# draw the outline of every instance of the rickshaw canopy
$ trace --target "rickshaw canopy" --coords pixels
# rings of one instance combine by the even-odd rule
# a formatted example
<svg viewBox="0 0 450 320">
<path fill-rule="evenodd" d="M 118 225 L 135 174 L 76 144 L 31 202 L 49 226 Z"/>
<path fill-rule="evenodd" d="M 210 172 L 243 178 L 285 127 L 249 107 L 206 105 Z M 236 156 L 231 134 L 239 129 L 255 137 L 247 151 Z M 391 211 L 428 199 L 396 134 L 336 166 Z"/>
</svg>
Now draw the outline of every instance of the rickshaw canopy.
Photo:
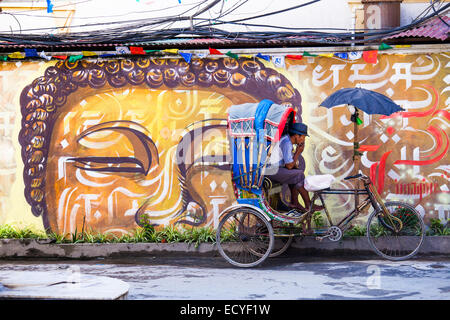
<svg viewBox="0 0 450 320">
<path fill-rule="evenodd" d="M 269 100 L 263 100 L 258 103 L 247 103 L 230 106 L 228 113 L 228 131 L 230 139 L 230 145 L 233 162 L 233 178 L 238 188 L 260 194 L 266 160 L 270 155 L 270 151 L 272 144 L 278 142 L 288 126 L 294 121 L 295 111 L 292 107 L 276 104 Z"/>
</svg>

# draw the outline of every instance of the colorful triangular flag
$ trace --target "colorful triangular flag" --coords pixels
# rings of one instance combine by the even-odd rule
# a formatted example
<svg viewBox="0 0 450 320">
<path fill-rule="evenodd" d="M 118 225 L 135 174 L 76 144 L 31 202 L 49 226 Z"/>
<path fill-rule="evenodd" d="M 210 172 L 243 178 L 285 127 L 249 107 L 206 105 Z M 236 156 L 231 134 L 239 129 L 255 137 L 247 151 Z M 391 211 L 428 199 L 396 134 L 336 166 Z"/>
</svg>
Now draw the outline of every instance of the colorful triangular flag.
<svg viewBox="0 0 450 320">
<path fill-rule="evenodd" d="M 43 58 L 49 61 L 50 59 L 51 61 L 51 56 L 47 56 L 43 50 L 42 52 L 40 52 L 38 53 L 39 57 Z"/>
<path fill-rule="evenodd" d="M 377 62 L 378 50 L 371 50 L 367 51 L 363 51 L 363 58 L 365 62 L 370 63 L 376 64 Z"/>
<path fill-rule="evenodd" d="M 346 52 L 342 52 L 344 53 L 336 53 L 333 55 L 341 59 L 348 59 L 349 57 L 348 58 L 348 53 Z"/>
<path fill-rule="evenodd" d="M 260 53 L 259 53 L 255 56 L 257 57 L 270 62 L 270 56 L 268 55 L 263 55 Z"/>
<path fill-rule="evenodd" d="M 349 52 L 348 57 L 351 60 L 357 60 L 361 58 L 362 56 L 362 52 Z"/>
<path fill-rule="evenodd" d="M 280 68 L 284 68 L 285 66 L 285 57 L 280 55 L 276 55 L 278 56 L 272 56 L 272 62 L 276 67 Z"/>
<path fill-rule="evenodd" d="M 330 58 L 334 56 L 334 54 L 332 53 L 320 53 L 317 55 L 325 57 L 329 57 Z"/>
<path fill-rule="evenodd" d="M 178 54 L 179 50 L 180 49 L 164 49 L 163 52 L 174 54 Z"/>
<path fill-rule="evenodd" d="M 316 54 L 312 54 L 306 51 L 304 51 L 303 54 L 303 56 L 307 56 L 316 57 L 317 55 Z"/>
<path fill-rule="evenodd" d="M 96 56 L 98 55 L 94 52 L 90 51 L 82 51 L 82 55 L 85 56 Z"/>
<path fill-rule="evenodd" d="M 294 60 L 299 60 L 303 59 L 303 56 L 301 55 L 286 55 L 286 58 Z"/>
<path fill-rule="evenodd" d="M 115 56 L 118 54 L 114 53 L 108 53 L 104 54 L 100 54 L 102 55 L 98 56 L 102 58 Z"/>
<path fill-rule="evenodd" d="M 393 48 L 389 45 L 385 43 L 381 43 L 378 48 L 378 50 L 384 50 L 391 49 Z"/>
<path fill-rule="evenodd" d="M 145 54 L 145 50 L 144 52 L 143 47 L 138 47 L 130 46 L 129 49 L 131 54 L 136 55 L 141 54 Z"/>
<path fill-rule="evenodd" d="M 192 55 L 191 53 L 183 52 L 178 52 L 180 56 L 182 56 L 184 60 L 188 63 L 192 62 L 191 61 Z"/>
<path fill-rule="evenodd" d="M 223 53 L 218 50 L 213 48 L 209 48 L 209 53 L 212 55 L 223 55 Z"/>
<path fill-rule="evenodd" d="M 120 46 L 115 48 L 117 53 L 120 54 L 131 54 L 131 52 L 129 48 L 125 46 Z"/>
<path fill-rule="evenodd" d="M 229 51 L 224 55 L 226 55 L 232 58 L 237 59 L 239 58 L 237 54 L 233 53 L 230 51 Z"/>
<path fill-rule="evenodd" d="M 8 57 L 14 59 L 21 59 L 25 58 L 25 54 L 21 52 L 14 52 L 10 54 L 9 53 Z"/>
<path fill-rule="evenodd" d="M 202 59 L 202 58 L 206 58 L 209 54 L 210 53 L 196 53 L 196 56 Z"/>
<path fill-rule="evenodd" d="M 28 57 L 35 57 L 39 56 L 37 54 L 37 50 L 35 49 L 25 49 L 25 56 Z"/>
<path fill-rule="evenodd" d="M 70 62 L 74 62 L 83 58 L 83 55 L 72 55 L 74 56 L 70 56 L 68 60 Z"/>
</svg>

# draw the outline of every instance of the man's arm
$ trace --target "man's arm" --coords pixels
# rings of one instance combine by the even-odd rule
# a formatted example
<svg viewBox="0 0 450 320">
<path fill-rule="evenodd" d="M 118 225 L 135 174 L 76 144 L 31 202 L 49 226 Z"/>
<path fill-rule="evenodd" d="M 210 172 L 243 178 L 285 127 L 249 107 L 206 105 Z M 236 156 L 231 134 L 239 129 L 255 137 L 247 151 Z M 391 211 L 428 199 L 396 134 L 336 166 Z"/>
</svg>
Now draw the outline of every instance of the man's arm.
<svg viewBox="0 0 450 320">
<path fill-rule="evenodd" d="M 304 143 L 298 144 L 296 150 L 293 156 L 293 161 L 289 163 L 286 163 L 285 166 L 288 169 L 298 168 L 297 161 L 302 152 L 303 152 L 304 148 Z"/>
</svg>

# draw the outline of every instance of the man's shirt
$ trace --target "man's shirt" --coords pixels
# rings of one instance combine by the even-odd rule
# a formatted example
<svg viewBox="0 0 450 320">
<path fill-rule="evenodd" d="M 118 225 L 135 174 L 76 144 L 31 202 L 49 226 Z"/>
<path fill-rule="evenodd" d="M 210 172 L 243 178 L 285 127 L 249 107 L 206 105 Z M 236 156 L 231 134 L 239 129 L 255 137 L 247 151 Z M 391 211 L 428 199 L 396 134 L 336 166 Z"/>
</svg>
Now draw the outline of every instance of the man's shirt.
<svg viewBox="0 0 450 320">
<path fill-rule="evenodd" d="M 284 167 L 286 163 L 290 163 L 293 162 L 293 154 L 292 152 L 293 146 L 291 141 L 289 135 L 284 135 L 273 147 L 271 156 L 268 162 L 266 169 L 266 174 L 271 174 L 274 170 L 276 171 L 272 173 L 276 173 L 280 167 Z"/>
<path fill-rule="evenodd" d="M 293 145 L 290 139 L 290 135 L 284 135 L 273 147 L 272 154 L 267 165 L 265 173 L 267 175 L 272 175 L 277 173 L 279 168 L 283 168 L 286 164 L 294 162 L 293 155 Z M 298 158 L 299 169 L 303 171 L 305 170 L 305 161 L 301 154 Z"/>
<path fill-rule="evenodd" d="M 285 135 L 280 139 L 279 144 L 277 149 L 278 157 L 278 166 L 281 167 L 293 162 L 293 155 L 292 151 L 293 149 L 293 145 L 290 139 L 290 135 Z"/>
</svg>

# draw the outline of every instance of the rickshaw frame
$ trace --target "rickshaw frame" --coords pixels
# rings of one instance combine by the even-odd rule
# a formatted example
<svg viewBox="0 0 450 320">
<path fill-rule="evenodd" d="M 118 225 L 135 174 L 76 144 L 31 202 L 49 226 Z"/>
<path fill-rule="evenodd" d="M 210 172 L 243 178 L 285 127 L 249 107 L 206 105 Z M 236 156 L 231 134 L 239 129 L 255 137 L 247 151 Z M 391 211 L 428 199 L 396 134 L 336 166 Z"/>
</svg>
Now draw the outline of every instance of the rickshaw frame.
<svg viewBox="0 0 450 320">
<path fill-rule="evenodd" d="M 289 126 L 288 114 L 293 112 L 292 108 L 284 110 L 277 105 L 279 128 L 276 122 L 265 120 L 264 132 L 254 133 L 258 130 L 256 120 L 261 104 L 265 110 L 264 118 L 269 111 L 271 106 L 267 106 L 267 101 L 263 100 L 259 105 L 253 117 L 242 117 L 240 113 L 246 112 L 238 110 L 234 119 L 228 118 L 228 131 L 231 137 L 230 144 L 233 156 L 232 180 L 237 202 L 224 210 L 218 215 L 219 223 L 216 233 L 216 241 L 220 253 L 227 261 L 236 266 L 243 267 L 253 267 L 258 265 L 270 256 L 275 256 L 285 251 L 291 242 L 293 236 L 315 235 L 318 240 L 328 239 L 332 241 L 339 241 L 354 219 L 361 214 L 370 203 L 374 210 L 368 217 L 367 228 L 367 235 L 370 245 L 378 255 L 390 260 L 403 260 L 414 256 L 418 251 L 423 241 L 424 233 L 424 225 L 420 214 L 411 206 L 405 203 L 397 202 L 389 202 L 385 203 L 369 178 L 361 173 L 344 178 L 345 180 L 354 179 L 362 180 L 364 184 L 364 189 L 355 188 L 351 189 L 332 189 L 329 185 L 319 190 L 308 190 L 314 193 L 310 205 L 306 212 L 301 215 L 295 209 L 285 213 L 278 211 L 270 205 L 270 199 L 266 198 L 262 181 L 266 179 L 265 172 L 267 161 L 271 154 L 274 143 L 263 142 L 267 135 L 266 126 L 275 125 L 275 129 L 269 129 L 269 141 L 278 141 L 285 130 L 285 126 Z M 377 246 L 377 240 L 372 233 L 372 221 L 376 227 L 381 226 L 383 232 L 399 238 L 401 232 L 408 231 L 407 224 L 402 219 L 406 217 L 416 223 L 413 228 L 417 242 L 411 250 L 406 250 L 398 239 L 400 247 L 386 250 Z M 335 225 L 322 197 L 327 194 L 355 195 L 355 208 Z M 316 199 L 321 201 L 330 226 L 326 229 L 311 229 L 311 220 Z M 227 253 L 224 240 L 223 231 L 227 231 L 234 243 L 242 247 L 242 251 L 231 249 L 232 254 L 237 251 L 236 259 Z M 274 226 L 274 222 L 300 226 L 293 230 L 298 232 L 275 233 L 273 229 L 280 230 L 284 227 Z M 290 238 L 282 248 L 273 253 L 275 237 Z M 233 107 L 250 108 L 251 104 L 244 104 Z M 367 195 L 360 205 L 358 200 L 360 195 Z M 265 159 L 259 163 L 263 151 Z M 398 216 L 398 212 L 407 212 L 402 216 Z M 236 132 L 232 132 L 231 122 Z M 259 128 L 261 131 L 261 120 L 260 118 Z M 258 159 L 255 164 L 255 153 Z M 243 262 L 237 261 L 242 258 Z"/>
</svg>

